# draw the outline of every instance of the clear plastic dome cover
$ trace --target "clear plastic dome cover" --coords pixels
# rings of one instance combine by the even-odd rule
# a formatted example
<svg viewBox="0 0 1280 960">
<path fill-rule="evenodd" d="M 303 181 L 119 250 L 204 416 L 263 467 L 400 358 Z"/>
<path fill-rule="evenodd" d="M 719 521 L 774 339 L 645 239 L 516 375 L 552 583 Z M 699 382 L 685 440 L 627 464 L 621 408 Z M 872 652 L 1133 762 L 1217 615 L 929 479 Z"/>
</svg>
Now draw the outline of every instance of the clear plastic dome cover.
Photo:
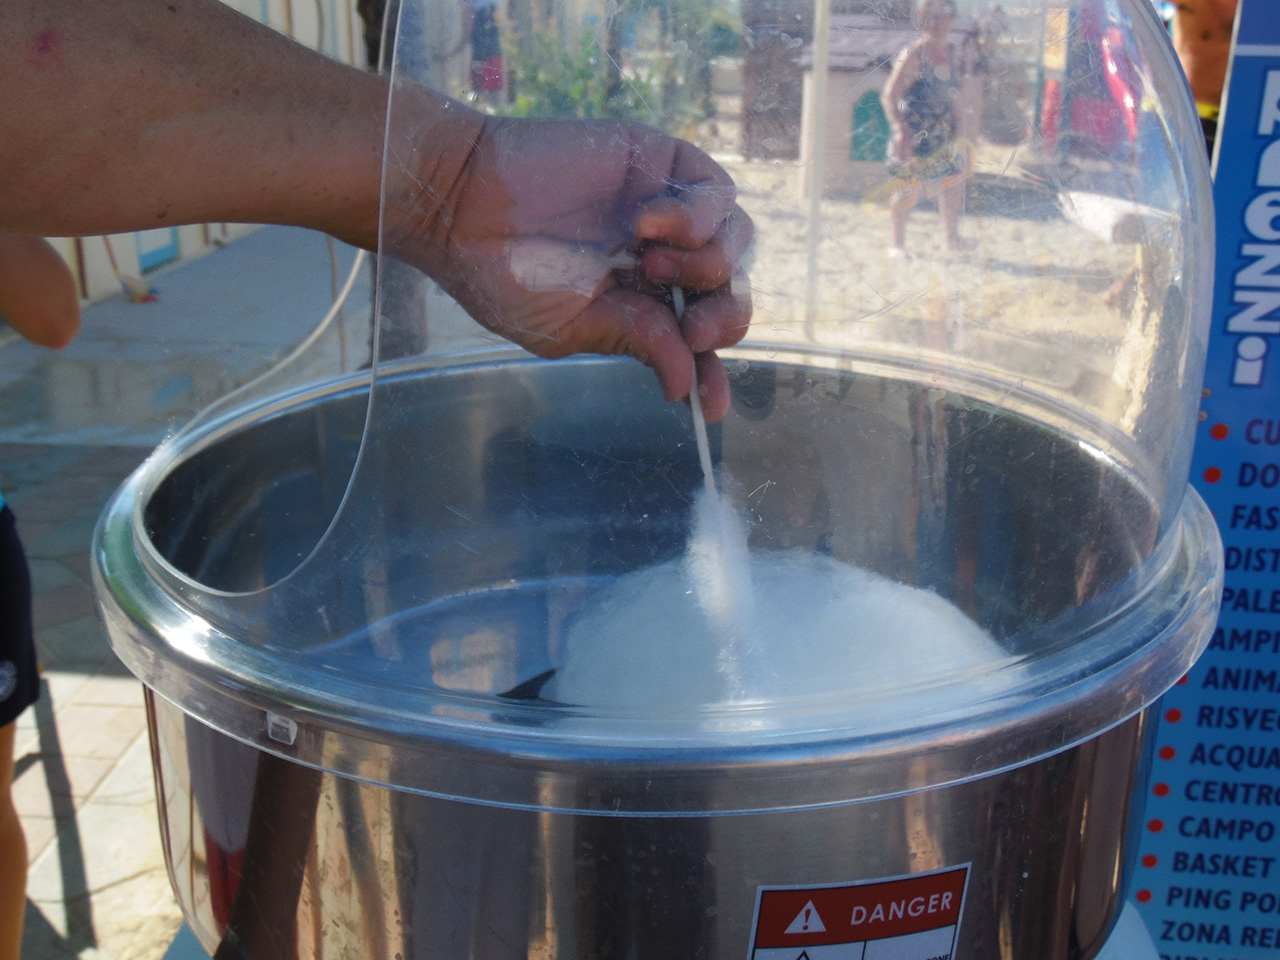
<svg viewBox="0 0 1280 960">
<path fill-rule="evenodd" d="M 1211 294 L 1212 221 L 1206 156 L 1180 68 L 1151 4 L 1137 0 L 1045 0 L 1003 5 L 995 0 L 796 0 L 627 0 L 602 3 L 471 0 L 470 6 L 406 1 L 396 47 L 396 76 L 421 82 L 495 116 L 637 121 L 692 142 L 725 167 L 756 233 L 735 282 L 748 288 L 755 309 L 746 344 L 848 355 L 870 351 L 917 369 L 941 366 L 1083 413 L 1114 433 L 1166 517 L 1178 512 L 1186 477 Z M 392 104 L 392 142 L 414 142 L 413 119 Z M 497 32 L 496 57 L 483 58 L 481 21 L 488 16 Z"/>
<path fill-rule="evenodd" d="M 275 738 L 316 766 L 488 802 L 536 805 L 548 781 L 511 774 L 555 755 L 632 761 L 689 750 L 761 761 L 801 743 L 877 756 L 990 734 L 1000 741 L 922 775 L 937 782 L 977 775 L 1078 743 L 1143 708 L 1186 670 L 1206 641 L 1217 603 L 1216 532 L 1187 482 L 1211 300 L 1212 218 L 1201 130 L 1167 37 L 1146 0 L 470 0 L 402 0 L 394 36 L 385 193 L 412 195 L 432 146 L 421 127 L 418 84 L 480 111 L 491 165 L 458 188 L 501 199 L 514 239 L 498 248 L 493 271 L 435 280 L 381 256 L 371 362 L 339 370 L 306 353 L 203 416 L 156 453 L 102 521 L 99 550 L 117 651 L 152 686 L 213 726 L 252 741 L 257 709 L 328 738 Z M 630 357 L 538 358 L 475 322 L 460 305 L 507 281 L 537 294 L 585 298 L 636 274 L 646 249 L 635 219 L 646 203 L 687 200 L 679 166 L 627 172 L 649 192 L 571 213 L 542 207 L 591 187 L 601 153 L 643 167 L 645 138 L 677 138 L 733 181 L 737 207 L 753 225 L 719 294 L 752 304 L 749 329 L 718 354 L 728 383 L 727 413 L 707 427 L 705 473 L 690 407 L 666 401 L 655 376 Z M 485 775 L 440 763 L 380 768 L 361 744 L 376 740 L 465 754 Z M 765 778 L 709 805 L 742 809 L 774 802 Z M 556 354 L 512 320 L 489 316 L 489 325 L 546 356 Z M 918 768 L 884 776 L 884 791 L 924 785 Z M 677 298 L 653 282 L 635 289 L 675 311 Z M 794 803 L 849 799 L 824 785 Z"/>
</svg>

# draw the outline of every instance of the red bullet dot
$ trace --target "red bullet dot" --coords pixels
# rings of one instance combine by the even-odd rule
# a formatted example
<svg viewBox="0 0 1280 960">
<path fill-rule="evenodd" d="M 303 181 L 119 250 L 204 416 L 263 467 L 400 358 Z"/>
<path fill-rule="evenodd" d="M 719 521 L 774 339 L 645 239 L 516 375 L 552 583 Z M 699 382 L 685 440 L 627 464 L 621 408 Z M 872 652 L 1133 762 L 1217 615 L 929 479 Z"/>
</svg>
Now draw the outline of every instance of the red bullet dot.
<svg viewBox="0 0 1280 960">
<path fill-rule="evenodd" d="M 1219 482 L 1222 477 L 1222 470 L 1216 467 L 1208 467 L 1203 474 L 1203 478 L 1206 483 L 1213 484 Z"/>
<path fill-rule="evenodd" d="M 1165 716 L 1165 720 L 1170 723 L 1177 723 L 1181 721 L 1183 714 L 1179 709 L 1173 708 L 1166 711 Z"/>
<path fill-rule="evenodd" d="M 1176 749 L 1170 746 L 1165 746 L 1160 749 L 1158 753 L 1159 758 L 1163 760 L 1173 760 L 1176 756 Z"/>
<path fill-rule="evenodd" d="M 1158 797 L 1164 797 L 1168 795 L 1170 791 L 1169 785 L 1164 783 L 1157 783 L 1153 788 L 1153 793 Z"/>
<path fill-rule="evenodd" d="M 1220 441 L 1226 438 L 1229 434 L 1229 429 L 1227 425 L 1222 423 L 1216 423 L 1210 430 L 1210 435 L 1212 439 Z"/>
<path fill-rule="evenodd" d="M 1175 684 L 1179 686 L 1184 685 L 1189 682 L 1189 674 L 1184 674 Z"/>
<path fill-rule="evenodd" d="M 1154 833 L 1158 833 L 1162 831 L 1164 827 L 1164 825 L 1162 821 L 1158 819 L 1153 819 L 1148 822 L 1147 827 L 1150 832 Z"/>
<path fill-rule="evenodd" d="M 1154 855 L 1148 854 L 1143 856 L 1141 862 L 1144 867 L 1149 868 L 1155 868 L 1158 864 L 1158 858 Z"/>
<path fill-rule="evenodd" d="M 1152 898 L 1152 892 L 1146 889 L 1142 889 L 1136 892 L 1135 899 L 1141 903 L 1148 903 Z"/>
</svg>

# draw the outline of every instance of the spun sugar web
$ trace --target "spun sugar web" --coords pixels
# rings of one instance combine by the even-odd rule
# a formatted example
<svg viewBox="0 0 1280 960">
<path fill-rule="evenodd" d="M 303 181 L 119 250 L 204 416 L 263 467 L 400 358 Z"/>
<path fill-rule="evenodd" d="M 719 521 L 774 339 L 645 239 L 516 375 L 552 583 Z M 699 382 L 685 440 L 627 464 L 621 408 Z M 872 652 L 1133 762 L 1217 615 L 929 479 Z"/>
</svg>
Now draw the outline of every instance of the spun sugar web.
<svg viewBox="0 0 1280 960">
<path fill-rule="evenodd" d="M 929 591 L 900 584 L 832 557 L 806 550 L 748 551 L 746 520 L 703 491 L 695 505 L 693 530 L 685 556 L 625 575 L 604 589 L 565 633 L 560 666 L 547 695 L 566 703 L 636 712 L 666 713 L 717 704 L 776 702 L 950 679 L 1009 659 L 991 636 L 951 603 Z M 965 695 L 962 689 L 932 691 L 934 708 Z M 726 543 L 716 540 L 727 527 Z"/>
<path fill-rule="evenodd" d="M 691 405 L 704 486 L 696 498 L 690 539 L 684 557 L 625 575 L 603 590 L 575 621 L 565 636 L 557 673 L 544 695 L 582 706 L 661 713 L 726 703 L 765 703 L 945 680 L 1009 659 L 992 637 L 944 598 L 811 551 L 750 551 L 748 518 L 733 509 L 716 487 L 695 375 Z M 966 695 L 959 684 L 949 693 L 933 690 L 933 708 L 943 708 Z M 684 304 L 676 291 L 677 316 Z"/>
</svg>

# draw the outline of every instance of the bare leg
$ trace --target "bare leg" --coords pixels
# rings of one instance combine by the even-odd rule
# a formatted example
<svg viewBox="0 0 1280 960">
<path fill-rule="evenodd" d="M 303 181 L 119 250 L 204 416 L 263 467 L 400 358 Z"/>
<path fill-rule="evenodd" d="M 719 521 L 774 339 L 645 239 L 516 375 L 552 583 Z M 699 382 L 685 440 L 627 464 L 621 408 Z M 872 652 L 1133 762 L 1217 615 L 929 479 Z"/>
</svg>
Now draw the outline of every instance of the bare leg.
<svg viewBox="0 0 1280 960">
<path fill-rule="evenodd" d="M 963 248 L 963 242 L 960 235 L 959 226 L 964 204 L 964 184 L 960 183 L 943 191 L 939 197 L 939 205 L 944 227 L 947 247 L 953 249 Z"/>
<path fill-rule="evenodd" d="M 910 214 L 918 200 L 912 192 L 903 191 L 894 195 L 890 202 L 891 224 L 891 244 L 888 251 L 891 256 L 905 256 L 905 238 L 907 224 Z"/>
<path fill-rule="evenodd" d="M 15 722 L 0 728 L 0 960 L 18 960 L 22 936 L 27 870 L 27 850 L 25 838 L 12 798 L 12 785 L 14 770 Z"/>
</svg>

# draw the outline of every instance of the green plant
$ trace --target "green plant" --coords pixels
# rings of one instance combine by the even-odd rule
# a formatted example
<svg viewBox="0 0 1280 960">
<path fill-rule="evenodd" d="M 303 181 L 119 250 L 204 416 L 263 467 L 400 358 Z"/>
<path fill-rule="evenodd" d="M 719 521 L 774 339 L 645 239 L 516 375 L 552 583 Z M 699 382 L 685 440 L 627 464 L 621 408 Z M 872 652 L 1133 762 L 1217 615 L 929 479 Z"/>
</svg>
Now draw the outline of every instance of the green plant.
<svg viewBox="0 0 1280 960">
<path fill-rule="evenodd" d="M 624 76 L 593 37 L 585 36 L 576 48 L 563 49 L 550 37 L 536 34 L 509 52 L 508 59 L 513 101 L 500 111 L 505 114 L 519 116 L 633 119 L 653 124 L 661 121 L 662 92 L 655 76 L 646 70 Z"/>
<path fill-rule="evenodd" d="M 698 124 L 713 114 L 710 62 L 713 57 L 739 55 L 743 35 L 740 21 L 718 0 L 618 0 L 614 11 L 602 22 L 590 17 L 580 41 L 566 46 L 559 30 L 543 26 L 510 33 L 505 57 L 510 81 L 511 103 L 497 109 L 508 115 L 628 119 L 638 120 L 679 136 L 691 136 Z M 647 21 L 657 36 L 645 45 L 635 47 L 636 24 Z"/>
<path fill-rule="evenodd" d="M 701 26 L 700 31 L 704 38 L 702 44 L 706 58 L 727 57 L 735 57 L 742 54 L 743 33 L 741 24 L 729 11 L 719 8 L 712 8 L 706 15 L 706 22 Z"/>
</svg>

